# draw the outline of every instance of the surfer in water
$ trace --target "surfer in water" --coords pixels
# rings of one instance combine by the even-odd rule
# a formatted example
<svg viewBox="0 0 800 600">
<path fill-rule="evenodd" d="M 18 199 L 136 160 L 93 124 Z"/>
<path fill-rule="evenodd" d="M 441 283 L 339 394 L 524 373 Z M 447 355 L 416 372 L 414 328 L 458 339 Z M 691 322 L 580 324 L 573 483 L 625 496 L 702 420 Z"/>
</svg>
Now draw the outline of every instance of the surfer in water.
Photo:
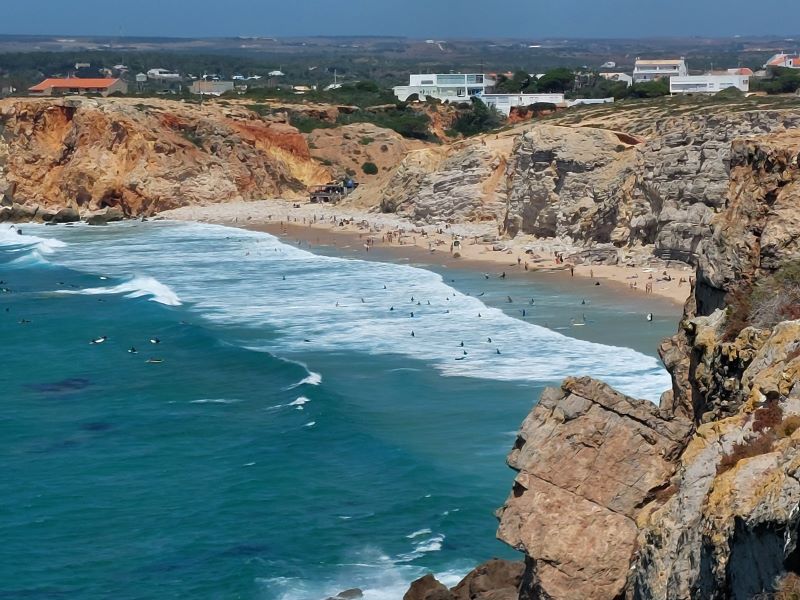
<svg viewBox="0 0 800 600">
<path fill-rule="evenodd" d="M 648 322 L 652 322 L 653 320 L 653 313 L 647 313 L 647 314 L 646 318 Z"/>
</svg>

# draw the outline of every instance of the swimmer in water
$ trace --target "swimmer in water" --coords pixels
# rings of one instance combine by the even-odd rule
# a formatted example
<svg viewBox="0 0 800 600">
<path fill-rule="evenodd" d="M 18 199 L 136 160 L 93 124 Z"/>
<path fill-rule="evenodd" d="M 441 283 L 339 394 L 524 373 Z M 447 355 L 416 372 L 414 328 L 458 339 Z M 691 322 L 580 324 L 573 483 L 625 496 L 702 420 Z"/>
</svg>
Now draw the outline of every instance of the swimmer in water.
<svg viewBox="0 0 800 600">
<path fill-rule="evenodd" d="M 460 343 L 460 347 L 462 347 L 463 348 L 465 344 L 464 343 L 462 340 Z"/>
<path fill-rule="evenodd" d="M 646 318 L 648 322 L 652 322 L 653 318 L 653 314 L 652 313 L 648 313 L 646 317 Z"/>
<path fill-rule="evenodd" d="M 134 354 L 138 353 L 137 352 L 136 348 L 132 346 L 132 347 L 128 349 L 128 353 Z"/>
<path fill-rule="evenodd" d="M 415 337 L 415 334 L 413 330 L 411 332 L 411 337 Z"/>
</svg>

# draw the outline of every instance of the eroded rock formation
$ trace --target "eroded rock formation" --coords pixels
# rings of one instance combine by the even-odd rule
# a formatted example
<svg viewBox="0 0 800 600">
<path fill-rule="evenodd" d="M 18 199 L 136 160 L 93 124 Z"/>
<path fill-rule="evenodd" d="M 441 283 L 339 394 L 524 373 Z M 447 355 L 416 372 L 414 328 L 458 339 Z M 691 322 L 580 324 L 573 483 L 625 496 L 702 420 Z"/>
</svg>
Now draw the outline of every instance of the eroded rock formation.
<svg viewBox="0 0 800 600">
<path fill-rule="evenodd" d="M 126 215 L 141 215 L 185 205 L 303 194 L 308 184 L 327 181 L 329 175 L 324 167 L 312 160 L 305 139 L 296 129 L 282 122 L 265 120 L 246 109 L 218 104 L 202 106 L 157 100 L 85 99 L 8 99 L 0 102 L 0 191 L 8 208 L 15 204 L 43 219 L 65 206 L 84 212 L 110 207 L 118 208 Z"/>
</svg>

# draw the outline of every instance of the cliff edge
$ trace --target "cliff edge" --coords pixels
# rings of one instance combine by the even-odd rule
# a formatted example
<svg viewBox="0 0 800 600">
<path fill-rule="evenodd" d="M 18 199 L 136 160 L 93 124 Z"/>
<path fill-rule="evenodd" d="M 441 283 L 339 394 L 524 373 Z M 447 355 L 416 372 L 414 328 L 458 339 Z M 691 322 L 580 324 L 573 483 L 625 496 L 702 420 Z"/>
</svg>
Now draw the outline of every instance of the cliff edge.
<svg viewBox="0 0 800 600">
<path fill-rule="evenodd" d="M 800 322 L 800 132 L 789 129 L 771 135 L 732 140 L 725 152 L 730 168 L 726 184 L 710 202 L 719 208 L 707 217 L 709 233 L 698 248 L 698 279 L 675 336 L 664 341 L 658 350 L 674 381 L 659 405 L 622 395 L 601 382 L 585 378 L 565 380 L 560 388 L 547 388 L 523 424 L 507 462 L 516 472 L 511 492 L 499 511 L 498 537 L 524 554 L 525 568 L 514 598 L 526 600 L 752 598 L 791 598 L 800 590 Z M 675 180 L 670 185 L 693 185 Z"/>
</svg>

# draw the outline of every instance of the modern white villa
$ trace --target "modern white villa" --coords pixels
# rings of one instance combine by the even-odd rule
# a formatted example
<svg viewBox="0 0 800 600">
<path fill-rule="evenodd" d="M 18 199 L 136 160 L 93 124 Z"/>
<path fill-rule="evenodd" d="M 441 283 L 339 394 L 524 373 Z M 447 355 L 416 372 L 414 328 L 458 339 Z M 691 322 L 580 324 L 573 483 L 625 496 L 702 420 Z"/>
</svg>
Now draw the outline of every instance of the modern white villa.
<svg viewBox="0 0 800 600">
<path fill-rule="evenodd" d="M 712 73 L 703 75 L 681 76 L 674 76 L 670 78 L 670 94 L 687 94 L 706 93 L 713 94 L 728 88 L 734 87 L 745 93 L 749 92 L 749 75 L 737 73 L 725 72 L 727 73 Z"/>
<path fill-rule="evenodd" d="M 496 83 L 495 79 L 485 74 L 474 74 L 451 73 L 447 74 L 411 74 L 408 86 L 395 86 L 393 90 L 396 97 L 403 102 L 416 95 L 421 101 L 430 98 L 452 102 L 464 102 L 473 97 L 492 92 Z"/>
<path fill-rule="evenodd" d="M 561 107 L 565 107 L 565 99 L 564 94 L 558 93 L 524 94 L 483 94 L 478 97 L 488 106 L 492 107 L 505 116 L 509 117 L 512 107 L 529 106 L 535 104 L 546 103 L 555 105 Z"/>
<path fill-rule="evenodd" d="M 633 83 L 638 83 L 656 80 L 666 77 L 683 77 L 689 74 L 686 63 L 683 58 L 677 59 L 646 59 L 636 58 L 633 74 Z"/>
</svg>

